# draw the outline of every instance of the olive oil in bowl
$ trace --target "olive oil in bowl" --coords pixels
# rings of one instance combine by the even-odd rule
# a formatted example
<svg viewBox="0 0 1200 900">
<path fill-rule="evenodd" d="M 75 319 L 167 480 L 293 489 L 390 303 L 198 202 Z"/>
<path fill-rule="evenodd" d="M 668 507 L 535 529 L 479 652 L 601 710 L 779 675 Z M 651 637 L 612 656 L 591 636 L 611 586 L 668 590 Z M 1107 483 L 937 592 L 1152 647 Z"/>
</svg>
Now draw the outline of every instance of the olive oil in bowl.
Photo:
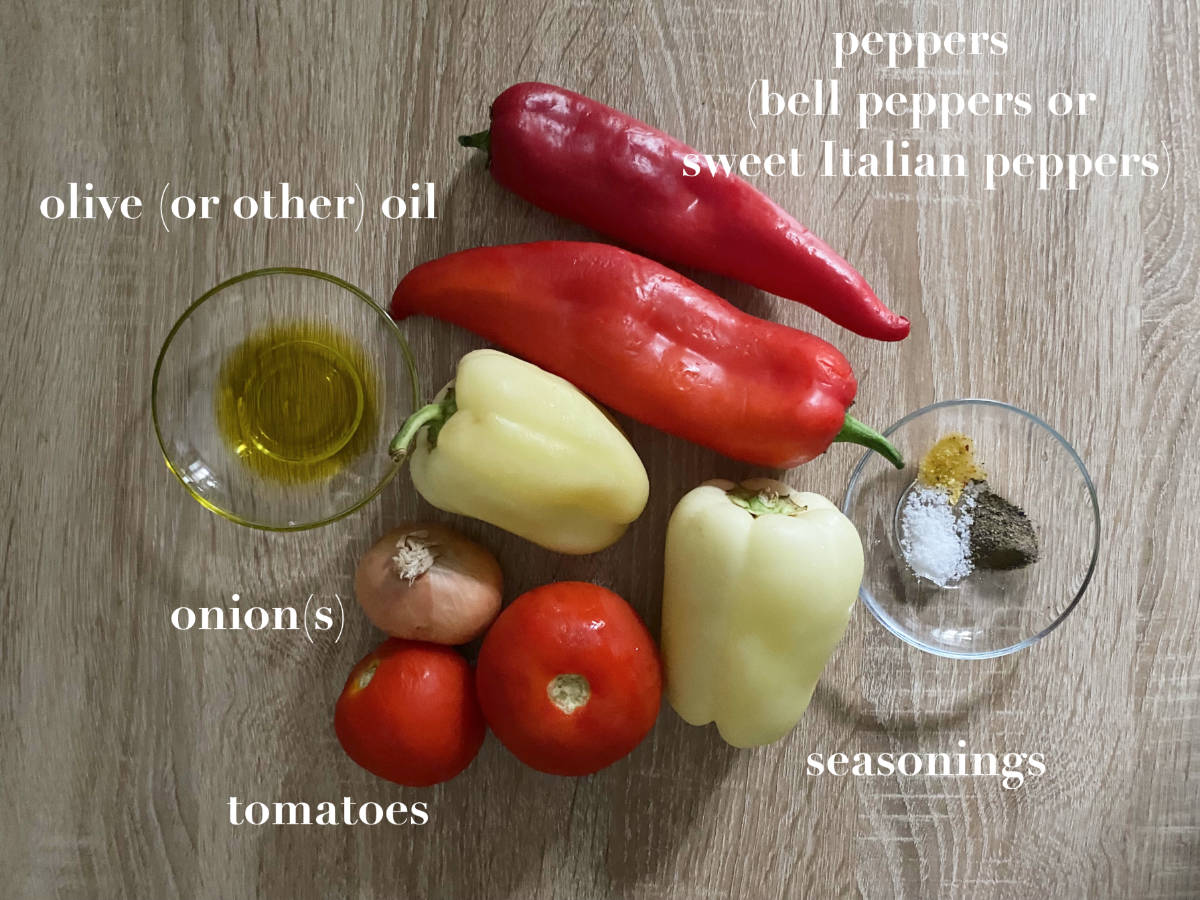
<svg viewBox="0 0 1200 900">
<path fill-rule="evenodd" d="M 326 324 L 307 322 L 277 324 L 247 337 L 222 363 L 216 394 L 217 427 L 235 454 L 258 474 L 283 482 L 309 482 L 327 478 L 366 449 L 375 428 L 374 382 L 361 348 Z"/>
</svg>

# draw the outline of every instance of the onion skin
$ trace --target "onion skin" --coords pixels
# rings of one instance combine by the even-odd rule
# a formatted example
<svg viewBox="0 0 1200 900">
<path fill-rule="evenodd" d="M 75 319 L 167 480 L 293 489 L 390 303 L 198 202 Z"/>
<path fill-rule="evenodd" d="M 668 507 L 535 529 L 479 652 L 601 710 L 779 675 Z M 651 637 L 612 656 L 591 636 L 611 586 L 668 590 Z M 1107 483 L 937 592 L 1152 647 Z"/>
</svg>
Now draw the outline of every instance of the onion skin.
<svg viewBox="0 0 1200 900">
<path fill-rule="evenodd" d="M 498 615 L 502 600 L 502 574 L 495 556 L 484 547 L 445 525 L 431 522 L 404 523 L 385 534 L 362 556 L 355 575 L 356 599 L 371 622 L 392 637 L 452 645 L 465 644 L 480 636 Z"/>
</svg>

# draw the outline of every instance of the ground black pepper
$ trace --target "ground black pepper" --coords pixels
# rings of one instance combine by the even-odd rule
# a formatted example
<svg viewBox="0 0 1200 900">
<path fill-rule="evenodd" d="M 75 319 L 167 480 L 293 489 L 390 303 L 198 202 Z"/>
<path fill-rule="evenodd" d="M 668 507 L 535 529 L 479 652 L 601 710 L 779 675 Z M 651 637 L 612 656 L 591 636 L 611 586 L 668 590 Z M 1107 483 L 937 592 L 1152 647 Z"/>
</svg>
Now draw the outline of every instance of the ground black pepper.
<svg viewBox="0 0 1200 900">
<path fill-rule="evenodd" d="M 975 503 L 972 512 L 973 519 L 969 540 L 972 562 L 976 568 L 1005 570 L 1020 568 L 1035 562 L 1039 555 L 1037 532 L 1025 512 L 1019 507 L 991 491 L 985 483 L 978 483 L 971 492 Z"/>
</svg>

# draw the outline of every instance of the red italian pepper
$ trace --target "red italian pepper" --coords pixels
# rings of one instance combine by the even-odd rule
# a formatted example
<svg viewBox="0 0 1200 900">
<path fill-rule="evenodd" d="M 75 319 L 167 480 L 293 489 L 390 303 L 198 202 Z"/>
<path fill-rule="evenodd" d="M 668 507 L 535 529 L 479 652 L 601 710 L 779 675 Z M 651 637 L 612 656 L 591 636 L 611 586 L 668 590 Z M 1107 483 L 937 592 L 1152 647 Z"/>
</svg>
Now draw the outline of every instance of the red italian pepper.
<svg viewBox="0 0 1200 900">
<path fill-rule="evenodd" d="M 744 180 L 720 168 L 712 173 L 690 146 L 619 111 L 574 92 L 548 84 L 522 82 L 507 89 L 492 103 L 490 131 L 458 138 L 462 144 L 488 150 L 490 172 L 499 183 L 545 210 L 574 220 L 661 259 L 731 277 L 783 297 L 803 303 L 859 335 L 882 340 L 900 340 L 909 334 L 909 320 L 889 310 L 854 268 L 783 209 Z M 684 168 L 689 154 L 698 165 Z"/>
<path fill-rule="evenodd" d="M 846 414 L 857 388 L 849 363 L 836 348 L 813 335 L 747 314 L 708 290 L 656 262 L 607 244 L 551 241 L 465 250 L 419 265 L 403 278 L 393 296 L 389 310 L 396 320 L 420 313 L 457 324 L 560 376 L 603 403 L 649 425 L 744 461 L 775 468 L 789 468 L 815 458 L 837 440 L 864 444 L 902 467 L 898 451 L 879 434 Z"/>
</svg>

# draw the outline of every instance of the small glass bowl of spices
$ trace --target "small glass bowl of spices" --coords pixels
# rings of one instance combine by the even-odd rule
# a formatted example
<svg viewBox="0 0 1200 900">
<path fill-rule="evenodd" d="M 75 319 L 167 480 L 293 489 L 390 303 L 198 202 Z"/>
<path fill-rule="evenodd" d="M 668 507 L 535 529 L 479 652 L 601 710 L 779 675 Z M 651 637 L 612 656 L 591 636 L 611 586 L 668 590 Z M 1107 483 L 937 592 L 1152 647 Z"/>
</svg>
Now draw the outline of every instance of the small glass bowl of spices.
<svg viewBox="0 0 1200 900">
<path fill-rule="evenodd" d="M 843 509 L 859 529 L 867 555 L 860 597 L 879 621 L 895 635 L 929 653 L 956 658 L 992 658 L 1027 647 L 1057 627 L 1077 604 L 1092 577 L 1098 556 L 1099 512 L 1094 486 L 1080 457 L 1061 434 L 1037 417 L 1005 402 L 966 398 L 935 404 L 910 414 L 884 432 L 910 462 L 904 470 L 896 470 L 874 452 L 867 452 L 852 473 Z"/>
</svg>

